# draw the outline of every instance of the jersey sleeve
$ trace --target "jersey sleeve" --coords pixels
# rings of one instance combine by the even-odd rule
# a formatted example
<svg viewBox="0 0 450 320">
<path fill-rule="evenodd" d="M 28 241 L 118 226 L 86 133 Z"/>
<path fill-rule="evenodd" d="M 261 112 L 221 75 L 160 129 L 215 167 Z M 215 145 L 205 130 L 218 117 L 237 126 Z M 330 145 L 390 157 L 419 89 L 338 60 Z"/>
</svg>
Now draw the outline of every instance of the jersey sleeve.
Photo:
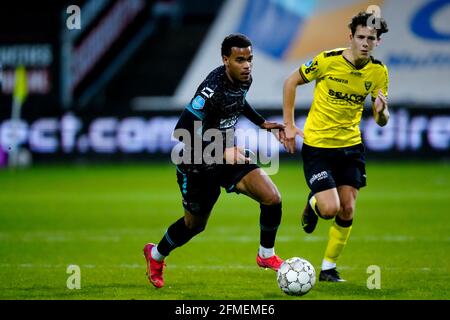
<svg viewBox="0 0 450 320">
<path fill-rule="evenodd" d="M 246 99 L 245 102 L 244 108 L 242 114 L 253 123 L 258 126 L 262 125 L 265 121 L 264 117 L 261 116 L 247 101 Z"/>
<path fill-rule="evenodd" d="M 214 91 L 208 86 L 206 85 L 199 89 L 194 97 L 191 101 L 187 106 L 186 109 L 194 115 L 195 115 L 198 120 L 204 120 L 207 113 L 213 109 L 214 101 Z"/>
<path fill-rule="evenodd" d="M 311 60 L 301 65 L 299 69 L 299 72 L 301 76 L 306 83 L 314 80 L 318 78 L 320 78 L 323 73 L 324 66 L 323 53 L 321 53 L 315 57 Z"/>
<path fill-rule="evenodd" d="M 377 75 L 377 80 L 376 84 L 371 92 L 372 101 L 375 101 L 378 94 L 379 89 L 381 89 L 383 94 L 387 97 L 388 95 L 389 78 L 387 66 L 383 65 L 381 70 L 378 76 Z"/>
</svg>

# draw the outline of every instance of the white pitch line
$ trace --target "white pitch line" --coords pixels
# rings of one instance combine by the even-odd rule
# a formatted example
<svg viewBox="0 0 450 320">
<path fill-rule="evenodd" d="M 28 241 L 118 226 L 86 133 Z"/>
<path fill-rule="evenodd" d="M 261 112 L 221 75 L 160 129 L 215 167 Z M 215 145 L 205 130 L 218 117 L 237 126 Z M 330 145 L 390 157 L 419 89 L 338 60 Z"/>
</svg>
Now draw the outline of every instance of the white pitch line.
<svg viewBox="0 0 450 320">
<path fill-rule="evenodd" d="M 173 269 L 208 270 L 248 270 L 259 269 L 256 265 L 252 264 L 238 265 L 240 264 L 232 265 L 227 264 L 225 265 L 190 265 L 172 264 L 168 263 L 168 268 Z M 0 264 L 0 268 L 8 269 L 13 268 L 36 269 L 59 269 L 66 270 L 69 264 L 68 265 L 58 264 L 34 264 L 30 263 L 22 264 L 10 264 L 4 263 Z M 80 269 L 141 269 L 145 271 L 145 262 L 141 264 L 134 263 L 132 264 L 106 265 L 84 264 L 80 265 Z M 380 266 L 381 270 L 392 271 L 399 271 L 403 270 L 410 271 L 420 271 L 424 272 L 437 271 L 446 271 L 449 269 L 442 267 L 437 268 L 429 267 L 386 267 Z M 362 266 L 354 267 L 356 266 L 339 265 L 339 270 L 365 270 L 366 267 Z M 315 267 L 319 268 L 321 267 L 317 266 Z"/>
<path fill-rule="evenodd" d="M 184 265 L 170 264 L 170 268 L 179 269 L 177 268 L 188 269 L 204 269 L 211 270 L 252 269 L 257 267 L 254 265 L 232 265 L 234 266 L 226 265 Z M 57 264 L 34 264 L 30 263 L 20 264 L 10 264 L 4 263 L 0 264 L 0 268 L 13 268 L 36 269 L 61 269 L 65 270 L 69 265 Z M 145 261 L 141 264 L 131 264 L 109 265 L 102 265 L 88 264 L 80 265 L 80 269 L 140 269 L 145 270 Z"/>
</svg>

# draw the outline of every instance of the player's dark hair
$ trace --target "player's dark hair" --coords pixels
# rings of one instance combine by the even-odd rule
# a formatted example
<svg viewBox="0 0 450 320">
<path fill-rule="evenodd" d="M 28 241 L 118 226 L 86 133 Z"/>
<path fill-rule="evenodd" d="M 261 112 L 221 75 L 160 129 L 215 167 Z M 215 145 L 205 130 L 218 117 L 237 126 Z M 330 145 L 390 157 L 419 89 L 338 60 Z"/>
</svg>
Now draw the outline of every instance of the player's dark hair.
<svg viewBox="0 0 450 320">
<path fill-rule="evenodd" d="M 348 26 L 351 30 L 353 36 L 354 35 L 358 26 L 360 25 L 366 27 L 368 26 L 368 22 L 370 17 L 372 17 L 373 13 L 365 12 L 359 12 L 357 15 L 353 16 L 351 21 L 348 25 Z M 384 18 L 379 17 L 375 17 L 376 20 L 373 20 L 375 27 L 377 31 L 377 37 L 379 38 L 383 33 L 387 33 L 389 30 L 386 22 Z M 370 28 L 370 24 L 369 22 L 369 26 Z"/>
<path fill-rule="evenodd" d="M 237 33 L 235 34 L 231 34 L 224 38 L 223 43 L 222 41 L 221 52 L 222 56 L 227 56 L 228 58 L 231 54 L 231 49 L 232 47 L 245 48 L 249 46 L 252 46 L 250 39 L 246 36 L 242 34 Z"/>
</svg>

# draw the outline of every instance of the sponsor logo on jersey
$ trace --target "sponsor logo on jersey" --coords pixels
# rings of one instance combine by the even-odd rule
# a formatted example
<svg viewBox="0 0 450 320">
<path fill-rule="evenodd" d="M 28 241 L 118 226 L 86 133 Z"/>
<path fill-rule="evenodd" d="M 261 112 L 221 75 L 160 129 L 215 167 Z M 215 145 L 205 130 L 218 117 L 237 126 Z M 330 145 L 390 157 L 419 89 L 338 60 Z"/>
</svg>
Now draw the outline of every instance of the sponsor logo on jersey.
<svg viewBox="0 0 450 320">
<path fill-rule="evenodd" d="M 329 79 L 333 81 L 337 81 L 336 82 L 348 84 L 348 80 L 344 79 L 336 78 L 332 76 L 330 76 Z"/>
<path fill-rule="evenodd" d="M 219 129 L 225 129 L 233 127 L 237 122 L 239 117 L 236 115 L 229 118 L 222 119 L 220 120 Z"/>
<path fill-rule="evenodd" d="M 193 109 L 199 110 L 203 109 L 203 108 L 205 104 L 205 99 L 199 95 L 200 96 L 197 96 L 193 99 L 192 104 Z"/>
<path fill-rule="evenodd" d="M 335 91 L 331 89 L 330 88 L 328 94 L 335 99 L 342 100 L 346 101 L 350 103 L 360 104 L 365 100 L 365 96 L 361 95 L 345 93 L 337 91 Z"/>
<path fill-rule="evenodd" d="M 239 104 L 236 102 L 233 103 L 225 106 L 222 108 L 227 111 L 231 111 L 232 109 L 233 108 Z"/>
</svg>

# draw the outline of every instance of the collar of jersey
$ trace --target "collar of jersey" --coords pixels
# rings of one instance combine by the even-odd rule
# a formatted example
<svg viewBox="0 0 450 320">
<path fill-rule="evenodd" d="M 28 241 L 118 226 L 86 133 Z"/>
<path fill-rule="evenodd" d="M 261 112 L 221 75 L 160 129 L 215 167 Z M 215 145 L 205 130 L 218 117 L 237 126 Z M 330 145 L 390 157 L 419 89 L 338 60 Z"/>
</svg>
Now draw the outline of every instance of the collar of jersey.
<svg viewBox="0 0 450 320">
<path fill-rule="evenodd" d="M 368 60 L 367 63 L 360 67 L 359 68 L 354 65 L 353 63 L 346 59 L 346 58 L 342 53 L 342 58 L 355 69 L 357 70 L 361 70 L 362 69 L 366 66 L 371 62 L 371 59 Z"/>
</svg>

